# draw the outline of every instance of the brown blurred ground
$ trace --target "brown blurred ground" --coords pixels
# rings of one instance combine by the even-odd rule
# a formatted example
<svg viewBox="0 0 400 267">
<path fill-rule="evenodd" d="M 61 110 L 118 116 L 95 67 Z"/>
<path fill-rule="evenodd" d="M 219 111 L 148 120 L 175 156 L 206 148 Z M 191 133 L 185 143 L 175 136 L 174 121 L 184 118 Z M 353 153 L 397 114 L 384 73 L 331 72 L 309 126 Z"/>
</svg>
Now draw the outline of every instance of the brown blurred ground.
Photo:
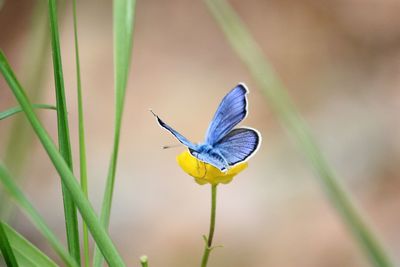
<svg viewBox="0 0 400 267">
<path fill-rule="evenodd" d="M 157 126 L 147 108 L 152 108 L 169 123 L 192 140 L 201 140 L 210 119 L 222 96 L 239 81 L 246 82 L 250 88 L 250 114 L 244 124 L 260 129 L 264 139 L 258 155 L 251 160 L 249 168 L 229 185 L 220 187 L 217 220 L 216 244 L 223 244 L 225 248 L 214 250 L 209 266 L 228 267 L 299 266 L 368 266 L 367 262 L 340 219 L 327 200 L 319 183 L 291 141 L 275 119 L 245 68 L 231 50 L 202 1 L 138 1 L 136 27 L 131 73 L 127 95 L 118 172 L 110 231 L 129 266 L 138 266 L 138 257 L 143 254 L 149 255 L 152 266 L 198 266 L 203 246 L 201 235 L 208 231 L 209 201 L 209 187 L 199 186 L 180 170 L 174 159 L 181 149 L 161 150 L 160 145 L 175 143 L 174 139 Z M 377 1 L 251 0 L 231 1 L 272 62 L 312 129 L 316 138 L 341 179 L 395 258 L 400 261 L 400 221 L 399 172 L 400 144 L 399 140 L 400 32 L 399 22 L 400 0 Z M 91 200 L 99 207 L 112 143 L 113 107 L 112 29 L 111 2 L 104 0 L 79 2 L 79 29 L 84 95 Z M 59 179 L 40 145 L 35 140 L 21 184 L 58 235 L 63 237 L 63 217 Z M 29 45 L 27 39 L 34 1 L 6 1 L 0 13 L 0 44 L 20 77 L 26 74 L 24 53 Z M 71 8 L 68 4 L 62 20 L 62 49 L 74 154 L 78 155 L 75 74 Z M 22 214 L 17 214 L 13 225 L 47 252 L 51 250 Z M 41 103 L 54 103 L 52 71 L 49 63 Z M 0 84 L 0 111 L 15 105 L 15 101 L 1 79 Z M 0 158 L 5 157 L 4 149 L 13 119 L 0 122 Z M 48 130 L 56 137 L 55 113 L 44 110 L 41 115 Z M 43 60 L 50 61 L 50 52 Z"/>
</svg>

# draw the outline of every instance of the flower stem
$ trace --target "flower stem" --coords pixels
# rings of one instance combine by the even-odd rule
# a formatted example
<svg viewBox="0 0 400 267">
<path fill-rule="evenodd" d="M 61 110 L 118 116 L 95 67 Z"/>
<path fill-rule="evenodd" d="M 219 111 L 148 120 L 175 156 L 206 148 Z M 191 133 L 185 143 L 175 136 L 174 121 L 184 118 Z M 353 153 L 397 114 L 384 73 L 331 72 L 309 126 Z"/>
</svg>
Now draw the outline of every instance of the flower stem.
<svg viewBox="0 0 400 267">
<path fill-rule="evenodd" d="M 208 262 L 209 255 L 212 249 L 213 249 L 212 244 L 215 229 L 216 209 L 217 186 L 216 184 L 214 185 L 213 183 L 211 190 L 211 209 L 210 226 L 208 238 L 204 238 L 206 242 L 202 260 L 201 267 L 206 267 Z"/>
</svg>

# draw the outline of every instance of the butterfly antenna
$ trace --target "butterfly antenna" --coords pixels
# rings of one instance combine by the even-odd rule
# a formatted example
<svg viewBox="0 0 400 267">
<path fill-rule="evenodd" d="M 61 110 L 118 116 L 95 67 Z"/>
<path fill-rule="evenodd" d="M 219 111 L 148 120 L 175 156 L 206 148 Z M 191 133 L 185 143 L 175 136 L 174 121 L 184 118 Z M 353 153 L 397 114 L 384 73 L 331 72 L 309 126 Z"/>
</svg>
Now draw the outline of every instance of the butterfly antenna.
<svg viewBox="0 0 400 267">
<path fill-rule="evenodd" d="M 152 111 L 154 110 L 150 109 L 149 110 L 155 117 L 159 117 Z"/>
<path fill-rule="evenodd" d="M 173 148 L 181 146 L 181 144 L 177 144 L 173 145 L 168 145 L 162 146 L 162 149 L 166 149 Z"/>
</svg>

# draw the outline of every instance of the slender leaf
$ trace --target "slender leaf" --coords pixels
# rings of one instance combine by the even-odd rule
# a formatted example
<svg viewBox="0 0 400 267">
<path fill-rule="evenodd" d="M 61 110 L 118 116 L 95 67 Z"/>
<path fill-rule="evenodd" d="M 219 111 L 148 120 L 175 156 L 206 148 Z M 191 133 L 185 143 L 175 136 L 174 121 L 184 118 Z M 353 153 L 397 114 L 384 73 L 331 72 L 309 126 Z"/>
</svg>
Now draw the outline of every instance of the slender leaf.
<svg viewBox="0 0 400 267">
<path fill-rule="evenodd" d="M 57 11 L 56 4 L 56 0 L 48 0 L 49 8 L 49 14 L 51 33 L 51 38 L 53 61 L 54 76 L 56 96 L 57 108 L 58 136 L 58 140 L 60 152 L 71 170 L 72 170 L 72 163 L 71 148 L 69 134 L 68 119 L 63 76 L 61 56 L 59 39 Z M 64 207 L 64 211 L 67 237 L 69 251 L 76 260 L 76 261 L 80 263 L 80 246 L 77 213 L 75 205 L 65 185 L 62 182 L 62 187 Z"/>
<path fill-rule="evenodd" d="M 5 261 L 8 267 L 18 267 L 18 264 L 15 257 L 14 252 L 9 242 L 8 237 L 5 232 L 3 227 L 3 223 L 1 221 L 0 224 L 0 249 L 4 258 Z"/>
<path fill-rule="evenodd" d="M 136 0 L 114 0 L 113 9 L 114 31 L 114 62 L 115 88 L 115 114 L 114 137 L 113 149 L 111 157 L 103 200 L 101 215 L 101 222 L 107 230 L 109 224 L 113 193 L 117 166 L 120 135 L 126 87 L 129 73 L 131 58 L 133 35 L 134 19 Z M 94 259 L 94 267 L 100 267 L 102 263 L 102 257 L 96 247 Z"/>
<path fill-rule="evenodd" d="M 0 112 L 0 120 L 1 120 L 5 119 L 22 111 L 22 108 L 20 107 L 14 107 L 2 112 Z M 33 104 L 32 107 L 36 109 L 47 109 L 56 110 L 56 107 L 52 105 L 44 104 Z"/>
<path fill-rule="evenodd" d="M 352 202 L 350 197 L 338 181 L 334 172 L 329 165 L 315 141 L 306 124 L 292 102 L 285 88 L 278 78 L 262 51 L 243 23 L 230 5 L 224 0 L 206 0 L 209 9 L 224 33 L 229 43 L 240 58 L 247 67 L 259 85 L 265 95 L 266 99 L 278 118 L 297 142 L 300 148 L 310 162 L 326 191 L 331 201 L 362 247 L 374 266 L 385 267 L 394 266 L 386 252 L 371 230 L 367 225 L 355 206 Z"/>
<path fill-rule="evenodd" d="M 36 264 L 36 259 L 34 258 L 32 259 L 28 257 L 31 255 L 25 256 L 27 255 L 23 254 L 16 249 L 14 249 L 15 255 L 18 263 L 20 267 L 39 267 L 43 266 L 41 265 Z M 49 266 L 50 267 L 55 267 L 59 265 L 42 265 L 45 267 Z M 0 265 L 1 267 L 1 262 Z"/>
<path fill-rule="evenodd" d="M 89 229 L 102 254 L 105 256 L 106 260 L 111 267 L 121 267 L 125 266 L 123 261 L 107 232 L 100 222 L 92 206 L 83 193 L 76 178 L 55 145 L 47 132 L 32 109 L 31 104 L 19 82 L 16 78 L 14 73 L 8 63 L 2 51 L 0 51 L 0 71 L 3 75 L 16 99 L 23 110 L 36 134 L 39 138 L 43 146 L 65 185 L 68 189 L 73 199 Z"/>
<path fill-rule="evenodd" d="M 77 267 L 78 265 L 74 259 L 69 254 L 53 232 L 52 231 L 45 222 L 43 218 L 16 184 L 14 180 L 10 175 L 4 166 L 0 163 L 0 181 L 3 185 L 5 190 L 8 192 L 11 197 L 28 217 L 35 226 L 47 240 L 56 252 L 66 265 L 66 266 Z"/>
<path fill-rule="evenodd" d="M 40 250 L 30 242 L 21 235 L 14 229 L 10 226 L 4 223 L 3 228 L 15 253 L 18 264 L 22 267 L 54 267 L 59 266 Z"/>
<path fill-rule="evenodd" d="M 76 60 L 77 89 L 78 105 L 79 134 L 79 143 L 80 165 L 80 178 L 82 190 L 88 199 L 88 188 L 87 173 L 86 154 L 85 139 L 83 103 L 82 94 L 81 78 L 80 63 L 79 54 L 77 20 L 77 15 L 76 0 L 73 0 L 73 13 L 74 35 L 75 52 Z M 83 224 L 83 244 L 84 258 L 85 266 L 89 267 L 90 263 L 89 246 L 89 238 L 87 226 L 84 222 Z"/>
</svg>

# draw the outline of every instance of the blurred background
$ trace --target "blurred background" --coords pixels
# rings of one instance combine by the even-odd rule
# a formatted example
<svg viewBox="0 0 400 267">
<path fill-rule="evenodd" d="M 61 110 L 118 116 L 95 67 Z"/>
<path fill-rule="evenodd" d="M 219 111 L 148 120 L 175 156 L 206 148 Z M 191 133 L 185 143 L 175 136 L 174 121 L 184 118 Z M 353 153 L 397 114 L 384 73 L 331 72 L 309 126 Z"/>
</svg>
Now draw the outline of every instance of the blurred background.
<svg viewBox="0 0 400 267">
<path fill-rule="evenodd" d="M 250 113 L 243 125 L 258 128 L 264 139 L 257 155 L 251 159 L 249 168 L 234 179 L 230 184 L 219 187 L 215 243 L 225 246 L 212 252 L 209 265 L 221 267 L 254 267 L 275 266 L 296 267 L 365 266 L 369 264 L 328 200 L 321 185 L 293 142 L 271 112 L 264 98 L 246 69 L 230 48 L 202 1 L 138 1 L 133 53 L 126 102 L 110 230 L 112 236 L 129 266 L 138 266 L 138 257 L 145 253 L 150 257 L 150 266 L 199 266 L 204 244 L 201 235 L 208 232 L 210 201 L 210 186 L 199 186 L 178 167 L 175 158 L 184 148 L 162 150 L 160 146 L 176 143 L 175 139 L 159 127 L 147 109 L 151 108 L 167 122 L 193 141 L 201 141 L 220 100 L 237 82 L 245 82 L 250 89 Z M 309 124 L 319 144 L 344 185 L 396 260 L 400 261 L 400 90 L 400 23 L 398 18 L 400 1 L 392 0 L 377 1 L 257 0 L 242 1 L 232 0 L 232 4 L 247 25 L 287 87 L 297 106 Z M 99 211 L 112 145 L 113 127 L 113 112 L 112 1 L 78 1 L 78 17 L 87 144 L 90 198 Z M 3 0 L 0 12 L 0 46 L 35 103 L 55 104 L 53 75 L 44 1 L 21 0 L 17 1 Z M 65 241 L 60 181 L 46 154 L 21 114 L 0 122 L 0 159 L 6 162 L 18 182 L 58 235 Z M 73 42 L 72 6 L 69 2 L 61 4 L 60 23 L 62 55 L 76 174 L 79 166 L 75 61 Z M 15 211 L 12 217 L 13 226 L 50 255 L 55 255 L 44 240 L 21 212 Z M 0 78 L 0 111 L 15 106 L 16 102 L 4 81 Z M 38 111 L 48 131 L 56 138 L 56 117 L 54 111 Z"/>
</svg>

